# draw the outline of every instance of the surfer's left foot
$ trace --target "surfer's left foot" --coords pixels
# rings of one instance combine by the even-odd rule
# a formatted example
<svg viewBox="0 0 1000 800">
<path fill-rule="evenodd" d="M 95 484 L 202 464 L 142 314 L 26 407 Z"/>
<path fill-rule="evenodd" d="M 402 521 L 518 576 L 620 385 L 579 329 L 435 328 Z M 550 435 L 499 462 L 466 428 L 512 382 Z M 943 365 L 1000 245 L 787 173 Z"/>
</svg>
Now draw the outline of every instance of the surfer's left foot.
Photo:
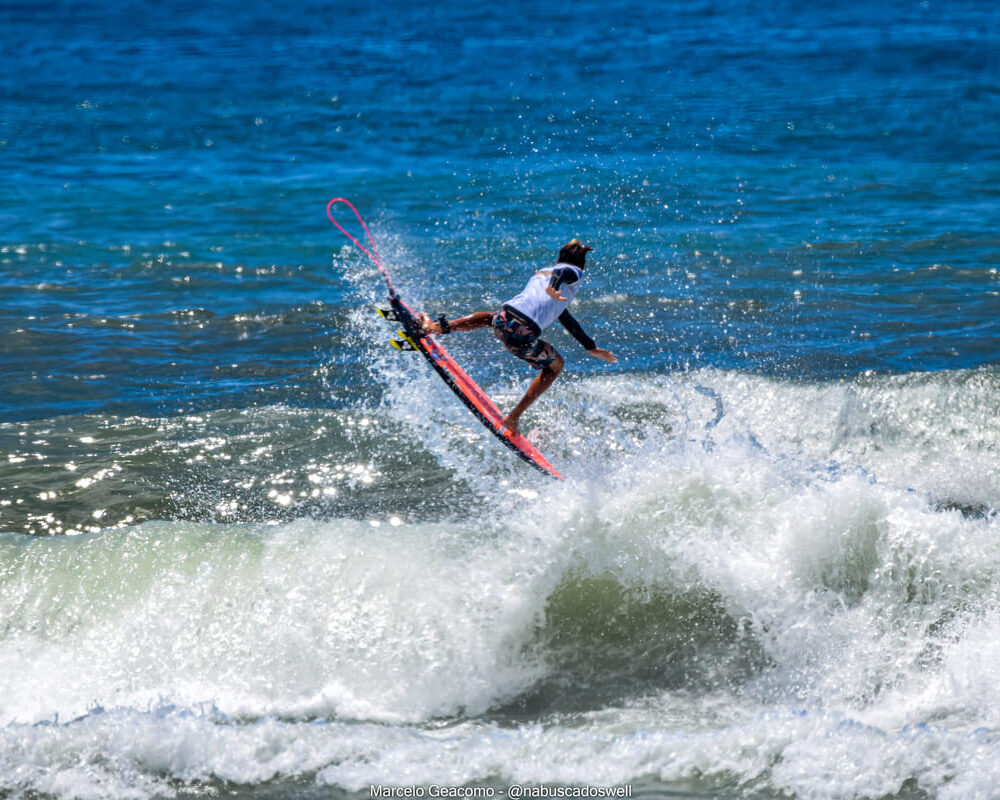
<svg viewBox="0 0 1000 800">
<path fill-rule="evenodd" d="M 420 323 L 422 332 L 426 335 L 429 334 L 437 334 L 441 332 L 439 323 L 434 321 L 425 313 L 421 312 L 417 316 Z"/>
<path fill-rule="evenodd" d="M 520 435 L 518 418 L 512 418 L 509 416 L 502 421 L 502 426 L 511 432 L 514 436 Z"/>
</svg>

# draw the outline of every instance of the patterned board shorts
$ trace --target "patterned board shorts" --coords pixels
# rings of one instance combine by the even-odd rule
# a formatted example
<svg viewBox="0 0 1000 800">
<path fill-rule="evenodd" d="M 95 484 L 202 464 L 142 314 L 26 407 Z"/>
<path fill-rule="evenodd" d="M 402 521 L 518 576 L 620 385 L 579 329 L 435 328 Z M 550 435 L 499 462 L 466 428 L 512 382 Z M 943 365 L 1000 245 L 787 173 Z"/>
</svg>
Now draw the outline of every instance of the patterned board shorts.
<svg viewBox="0 0 1000 800">
<path fill-rule="evenodd" d="M 541 370 L 549 366 L 560 355 L 551 344 L 541 339 L 526 325 L 502 309 L 495 313 L 492 319 L 493 332 L 510 353 L 526 361 L 536 369 Z"/>
</svg>

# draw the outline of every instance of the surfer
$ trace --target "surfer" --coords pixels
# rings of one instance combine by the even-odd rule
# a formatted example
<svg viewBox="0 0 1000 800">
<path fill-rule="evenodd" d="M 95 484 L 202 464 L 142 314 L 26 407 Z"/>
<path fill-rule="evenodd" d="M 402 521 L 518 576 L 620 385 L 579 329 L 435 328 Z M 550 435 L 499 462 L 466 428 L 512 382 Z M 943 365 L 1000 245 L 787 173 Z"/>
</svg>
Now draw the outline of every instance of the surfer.
<svg viewBox="0 0 1000 800">
<path fill-rule="evenodd" d="M 527 362 L 539 372 L 520 401 L 503 420 L 503 424 L 512 434 L 519 434 L 519 421 L 525 410 L 549 388 L 564 367 L 564 359 L 551 344 L 540 338 L 542 331 L 557 319 L 591 356 L 613 363 L 618 359 L 609 351 L 597 346 L 566 308 L 576 295 L 584 272 L 586 253 L 593 249 L 574 238 L 560 249 L 556 266 L 536 272 L 521 292 L 495 312 L 483 311 L 450 321 L 443 316 L 436 321 L 424 314 L 419 315 L 425 333 L 441 334 L 478 329 L 490 325 L 494 333 L 510 353 Z"/>
</svg>

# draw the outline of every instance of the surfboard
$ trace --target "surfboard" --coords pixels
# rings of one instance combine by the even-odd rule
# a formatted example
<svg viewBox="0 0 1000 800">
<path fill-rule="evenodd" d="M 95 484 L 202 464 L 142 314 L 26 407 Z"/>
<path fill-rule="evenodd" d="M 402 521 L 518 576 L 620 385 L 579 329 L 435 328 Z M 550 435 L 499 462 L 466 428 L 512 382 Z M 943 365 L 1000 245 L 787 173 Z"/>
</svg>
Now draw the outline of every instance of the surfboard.
<svg viewBox="0 0 1000 800">
<path fill-rule="evenodd" d="M 401 327 L 398 331 L 399 338 L 391 342 L 397 349 L 419 351 L 439 376 L 487 430 L 521 459 L 539 471 L 555 479 L 565 479 L 558 471 L 528 439 L 521 434 L 514 434 L 502 425 L 503 415 L 488 396 L 448 353 L 434 335 L 425 334 L 416 313 L 402 301 L 389 273 L 379 256 L 375 241 L 359 213 L 351 203 L 343 198 L 334 198 L 327 203 L 327 215 L 331 222 L 352 242 L 372 259 L 388 286 L 390 309 L 380 309 L 379 313 L 387 320 L 398 323 Z M 342 203 L 352 210 L 366 235 L 372 250 L 365 247 L 334 218 L 331 209 L 335 203 Z"/>
</svg>

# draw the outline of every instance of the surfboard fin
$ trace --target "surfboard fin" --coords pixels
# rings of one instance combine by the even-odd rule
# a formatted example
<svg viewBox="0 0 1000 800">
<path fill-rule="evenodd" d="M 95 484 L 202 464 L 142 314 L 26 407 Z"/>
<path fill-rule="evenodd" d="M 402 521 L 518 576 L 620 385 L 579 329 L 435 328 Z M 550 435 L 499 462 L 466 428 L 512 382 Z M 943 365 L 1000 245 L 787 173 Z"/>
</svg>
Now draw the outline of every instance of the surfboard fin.
<svg viewBox="0 0 1000 800">
<path fill-rule="evenodd" d="M 413 340 L 403 329 L 396 331 L 400 338 L 391 340 L 391 344 L 399 350 L 404 351 L 415 351 L 419 349 Z"/>
</svg>

